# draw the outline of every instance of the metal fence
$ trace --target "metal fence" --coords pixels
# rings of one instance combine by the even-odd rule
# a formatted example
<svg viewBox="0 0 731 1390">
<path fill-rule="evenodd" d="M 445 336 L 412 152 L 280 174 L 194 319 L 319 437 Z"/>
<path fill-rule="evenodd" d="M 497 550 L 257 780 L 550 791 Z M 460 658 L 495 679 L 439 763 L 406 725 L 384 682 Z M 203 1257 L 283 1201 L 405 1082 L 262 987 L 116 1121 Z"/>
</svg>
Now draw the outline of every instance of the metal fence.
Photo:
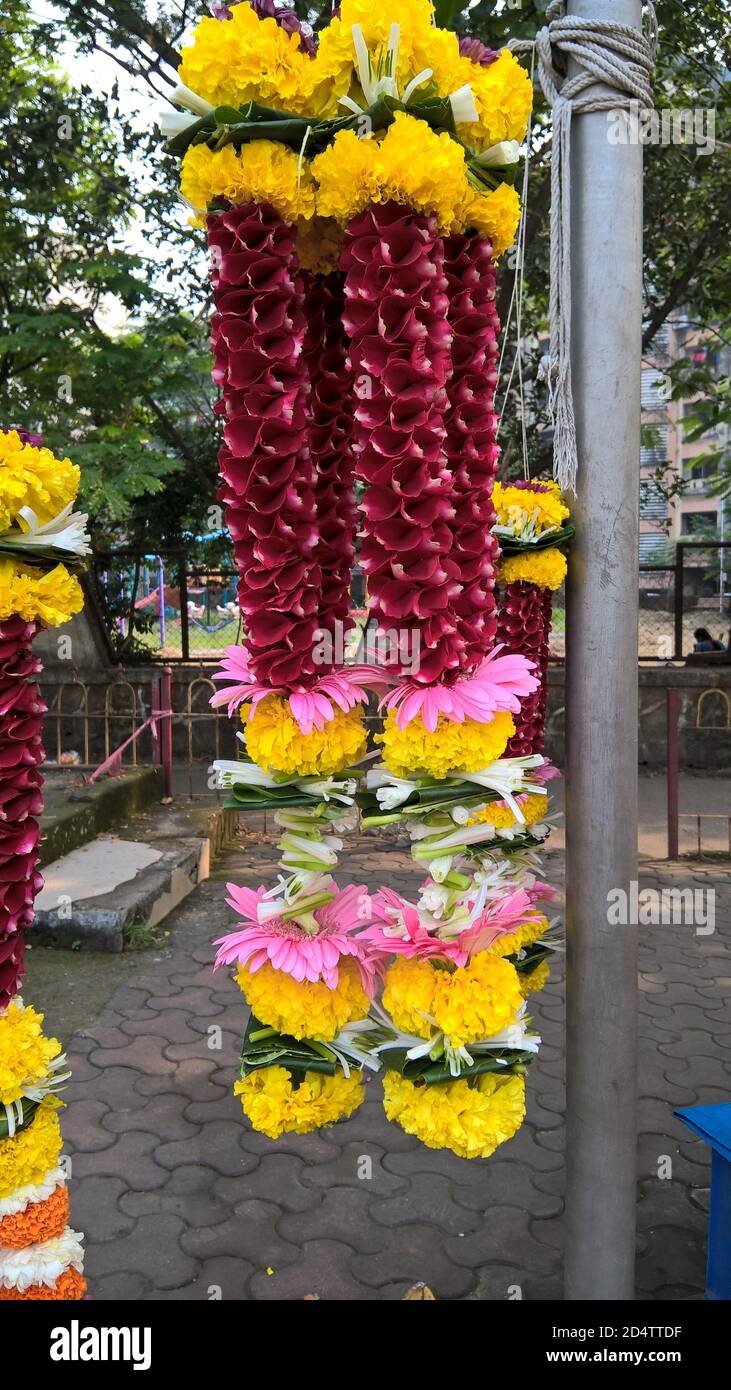
<svg viewBox="0 0 731 1390">
<path fill-rule="evenodd" d="M 141 555 L 130 549 L 119 549 L 104 557 L 95 556 L 93 579 L 114 654 L 128 665 L 159 661 L 169 664 L 192 661 L 204 665 L 218 660 L 228 646 L 241 641 L 242 627 L 236 594 L 236 570 L 225 565 L 213 567 L 189 558 L 181 551 L 167 551 L 160 555 Z M 681 539 L 675 543 L 674 563 L 639 565 L 639 607 L 638 652 L 640 661 L 679 660 L 693 652 L 695 630 L 704 628 L 727 649 L 731 622 L 731 555 L 725 564 L 725 553 L 731 542 Z M 560 662 L 565 658 L 566 628 L 566 600 L 563 586 L 554 596 L 550 659 Z M 362 576 L 357 572 L 353 587 L 354 603 L 363 603 Z"/>
<path fill-rule="evenodd" d="M 696 629 L 706 629 L 712 638 L 728 651 L 731 622 L 731 554 L 725 563 L 725 553 L 731 546 L 731 541 L 698 540 L 681 538 L 675 544 L 675 557 L 673 563 L 657 564 L 644 563 L 639 566 L 639 599 L 638 654 L 640 661 L 681 660 L 694 652 Z M 551 659 L 561 661 L 565 655 L 566 614 L 564 589 L 560 588 L 554 598 L 554 619 L 550 642 Z"/>
<path fill-rule="evenodd" d="M 95 555 L 93 567 L 95 590 L 114 653 L 127 662 L 158 660 L 168 663 L 217 659 L 228 647 L 241 639 L 241 618 L 236 595 L 236 571 L 225 563 L 214 567 L 192 559 L 180 550 L 168 550 L 152 556 L 121 547 L 106 555 Z"/>
</svg>

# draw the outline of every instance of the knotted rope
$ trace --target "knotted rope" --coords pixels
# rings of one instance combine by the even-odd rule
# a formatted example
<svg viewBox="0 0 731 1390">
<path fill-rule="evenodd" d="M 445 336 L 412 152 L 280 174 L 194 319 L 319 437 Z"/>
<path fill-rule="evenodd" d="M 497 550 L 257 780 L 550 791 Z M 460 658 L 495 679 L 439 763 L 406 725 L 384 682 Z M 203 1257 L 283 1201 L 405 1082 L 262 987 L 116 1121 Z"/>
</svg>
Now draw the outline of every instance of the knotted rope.
<svg viewBox="0 0 731 1390">
<path fill-rule="evenodd" d="M 575 491 L 578 458 L 570 363 L 571 316 L 571 277 L 570 254 L 571 222 L 571 117 L 592 112 L 625 109 L 638 102 L 641 109 L 653 109 L 652 81 L 657 47 L 657 23 L 654 5 L 648 1 L 648 34 L 625 25 L 561 14 L 565 0 L 553 0 L 546 12 L 548 24 L 538 32 L 535 41 L 514 41 L 509 45 L 515 52 L 536 50 L 540 83 L 553 114 L 553 138 L 551 162 L 550 269 L 550 347 L 544 370 L 548 388 L 548 410 L 554 430 L 554 477 L 562 489 Z M 561 69 L 569 57 L 580 69 L 569 78 Z M 557 67 L 558 54 L 565 60 Z M 606 90 L 596 90 L 599 82 Z"/>
</svg>

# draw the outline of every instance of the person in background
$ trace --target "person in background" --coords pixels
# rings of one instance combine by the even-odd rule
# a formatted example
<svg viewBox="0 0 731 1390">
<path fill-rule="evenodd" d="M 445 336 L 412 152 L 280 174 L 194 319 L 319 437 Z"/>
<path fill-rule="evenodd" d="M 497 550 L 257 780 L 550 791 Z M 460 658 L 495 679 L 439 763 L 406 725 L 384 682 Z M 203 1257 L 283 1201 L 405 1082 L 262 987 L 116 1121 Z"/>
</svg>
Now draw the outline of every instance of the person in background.
<svg viewBox="0 0 731 1390">
<path fill-rule="evenodd" d="M 696 653 L 716 651 L 724 651 L 722 643 L 712 638 L 711 634 L 704 628 L 699 628 L 694 631 L 694 638 L 695 642 L 694 651 Z"/>
</svg>

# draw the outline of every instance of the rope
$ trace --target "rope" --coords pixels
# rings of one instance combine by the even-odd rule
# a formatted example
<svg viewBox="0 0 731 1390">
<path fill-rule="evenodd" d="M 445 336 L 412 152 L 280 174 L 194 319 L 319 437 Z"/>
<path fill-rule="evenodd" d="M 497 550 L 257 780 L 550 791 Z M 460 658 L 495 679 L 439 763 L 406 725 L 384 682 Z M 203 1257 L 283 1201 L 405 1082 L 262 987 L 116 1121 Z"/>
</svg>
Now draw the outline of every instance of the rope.
<svg viewBox="0 0 731 1390">
<path fill-rule="evenodd" d="M 517 264 L 503 334 L 503 340 L 498 367 L 498 379 L 501 379 L 502 367 L 513 310 L 517 297 L 516 338 L 516 349 L 508 379 L 505 385 L 496 438 L 499 436 L 515 372 L 517 365 L 519 381 L 519 404 L 521 424 L 521 444 L 524 480 L 529 481 L 530 476 L 526 419 L 523 365 L 523 339 L 522 330 L 525 281 L 525 252 L 533 110 L 531 110 L 526 135 L 526 153 L 521 194 L 521 215 L 516 240 Z M 532 46 L 530 70 L 531 86 L 533 88 L 535 63 L 535 46 Z"/>
<path fill-rule="evenodd" d="M 648 34 L 610 21 L 589 20 L 570 14 L 561 16 L 565 0 L 553 0 L 546 12 L 548 24 L 537 33 L 535 41 L 512 41 L 508 46 L 514 51 L 536 51 L 540 83 L 553 115 L 553 139 L 551 159 L 550 274 L 549 318 L 550 322 L 550 345 L 544 373 L 548 388 L 548 411 L 554 430 L 554 477 L 562 489 L 575 491 L 578 460 L 570 358 L 571 320 L 571 277 L 570 254 L 571 222 L 571 128 L 573 115 L 628 108 L 638 101 L 641 109 L 653 108 L 652 82 L 657 48 L 657 23 L 654 5 L 648 0 Z M 555 61 L 558 56 L 573 59 L 580 71 L 568 78 Z M 612 90 L 596 91 L 597 82 Z"/>
</svg>

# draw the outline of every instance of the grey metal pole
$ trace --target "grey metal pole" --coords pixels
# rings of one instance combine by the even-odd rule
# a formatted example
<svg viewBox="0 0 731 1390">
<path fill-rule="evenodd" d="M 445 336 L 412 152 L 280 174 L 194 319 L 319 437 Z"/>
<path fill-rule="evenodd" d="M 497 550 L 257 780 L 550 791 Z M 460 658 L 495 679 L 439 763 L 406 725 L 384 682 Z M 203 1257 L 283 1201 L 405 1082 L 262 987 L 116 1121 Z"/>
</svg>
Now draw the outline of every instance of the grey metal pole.
<svg viewBox="0 0 731 1390">
<path fill-rule="evenodd" d="M 578 497 L 573 511 L 578 535 L 571 557 L 567 602 L 566 710 L 567 714 L 567 1171 L 565 1297 L 570 1300 L 631 1300 L 634 1296 L 636 1176 L 636 1068 L 637 1064 L 636 927 L 608 924 L 609 892 L 628 888 L 636 877 L 638 690 L 638 534 L 641 337 L 642 147 L 610 143 L 606 111 L 575 116 L 571 138 L 572 256 L 572 370 L 579 456 Z M 572 0 L 567 9 L 581 17 L 641 27 L 641 0 Z"/>
</svg>

